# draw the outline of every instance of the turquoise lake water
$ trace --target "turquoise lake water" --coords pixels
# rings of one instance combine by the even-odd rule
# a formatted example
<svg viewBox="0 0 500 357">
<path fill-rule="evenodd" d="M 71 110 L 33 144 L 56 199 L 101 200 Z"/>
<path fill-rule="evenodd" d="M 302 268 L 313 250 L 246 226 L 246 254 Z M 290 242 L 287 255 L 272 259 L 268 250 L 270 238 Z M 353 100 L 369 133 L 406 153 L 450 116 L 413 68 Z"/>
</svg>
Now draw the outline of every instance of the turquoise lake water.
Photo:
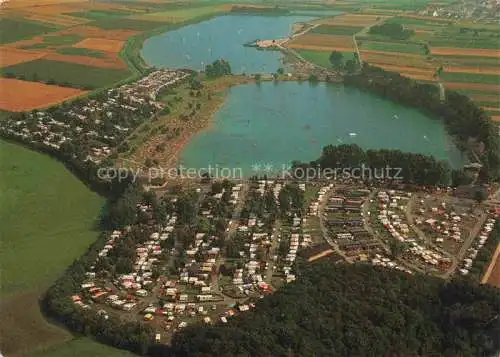
<svg viewBox="0 0 500 357">
<path fill-rule="evenodd" d="M 365 149 L 386 148 L 433 155 L 439 159 L 445 160 L 455 167 L 462 165 L 461 154 L 448 137 L 441 122 L 427 117 L 418 111 L 410 109 L 353 88 L 324 83 L 312 84 L 308 82 L 264 82 L 260 84 L 248 84 L 231 88 L 224 106 L 215 114 L 213 126 L 190 141 L 183 153 L 182 163 L 185 167 L 198 168 L 216 167 L 223 168 L 241 168 L 245 175 L 252 175 L 257 166 L 271 168 L 275 172 L 280 171 L 294 160 L 307 161 L 316 159 L 320 156 L 322 147 L 330 144 L 355 143 Z"/>
<path fill-rule="evenodd" d="M 227 16 L 220 16 L 204 22 L 187 26 L 146 40 L 141 53 L 146 62 L 156 67 L 185 68 L 200 70 L 206 65 L 219 58 L 223 58 L 229 61 L 234 73 L 273 73 L 282 66 L 281 60 L 283 55 L 278 51 L 263 51 L 248 47 L 244 47 L 243 44 L 258 39 L 276 39 L 283 38 L 289 35 L 294 23 L 311 21 L 315 16 L 263 16 L 229 15 Z"/>
<path fill-rule="evenodd" d="M 187 146 L 183 153 L 182 162 L 185 167 L 205 168 L 209 165 L 228 168 L 241 168 L 246 175 L 252 175 L 257 166 L 265 167 L 275 172 L 280 171 L 294 160 L 309 161 L 319 158 L 322 147 L 330 144 L 355 143 L 366 149 L 386 148 L 431 155 L 449 162 L 454 168 L 464 164 L 460 152 L 450 141 L 441 122 L 429 118 L 417 111 L 353 88 L 346 88 L 341 85 L 288 82 L 265 82 L 260 84 L 243 85 L 231 88 L 224 106 L 216 113 L 213 127 L 195 137 Z M 147 63 L 160 67 L 202 69 L 203 65 L 221 57 L 229 61 L 235 73 L 275 72 L 281 65 L 282 54 L 277 51 L 260 51 L 250 47 L 243 47 L 244 43 L 258 39 L 274 39 L 289 35 L 293 23 L 310 21 L 314 16 L 287 16 L 273 17 L 265 16 L 232 15 L 222 16 L 147 39 L 141 52 Z"/>
</svg>

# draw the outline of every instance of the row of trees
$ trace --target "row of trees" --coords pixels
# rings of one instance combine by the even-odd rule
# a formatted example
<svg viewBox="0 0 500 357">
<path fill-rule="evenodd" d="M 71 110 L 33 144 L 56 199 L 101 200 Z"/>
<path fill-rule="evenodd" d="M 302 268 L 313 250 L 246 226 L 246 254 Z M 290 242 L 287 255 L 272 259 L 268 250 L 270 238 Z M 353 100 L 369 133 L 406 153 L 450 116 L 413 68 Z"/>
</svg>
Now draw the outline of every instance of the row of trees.
<svg viewBox="0 0 500 357">
<path fill-rule="evenodd" d="M 212 64 L 208 64 L 205 69 L 206 76 L 209 78 L 215 78 L 231 74 L 231 68 L 229 62 L 224 60 L 225 59 L 216 59 Z"/>
<path fill-rule="evenodd" d="M 433 84 L 423 84 L 402 76 L 397 73 L 387 72 L 382 69 L 368 65 L 364 63 L 362 71 L 354 75 L 344 76 L 344 84 L 354 86 L 367 90 L 407 106 L 414 107 L 443 121 L 448 131 L 456 140 L 461 150 L 472 147 L 470 142 L 474 143 L 474 150 L 480 157 L 483 167 L 479 177 L 484 181 L 491 181 L 500 178 L 500 143 L 498 135 L 498 130 L 486 113 L 474 104 L 468 97 L 447 89 L 445 98 L 441 98 L 439 88 Z"/>
</svg>

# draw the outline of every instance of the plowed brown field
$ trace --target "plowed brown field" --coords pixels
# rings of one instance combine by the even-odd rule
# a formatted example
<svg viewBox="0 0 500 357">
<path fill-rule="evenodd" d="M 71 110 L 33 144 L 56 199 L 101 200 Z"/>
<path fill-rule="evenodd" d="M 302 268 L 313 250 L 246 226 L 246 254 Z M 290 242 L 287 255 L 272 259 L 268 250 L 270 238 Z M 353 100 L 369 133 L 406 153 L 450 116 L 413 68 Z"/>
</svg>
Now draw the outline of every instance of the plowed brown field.
<svg viewBox="0 0 500 357">
<path fill-rule="evenodd" d="M 496 116 L 491 116 L 491 119 L 496 122 L 500 122 L 500 115 Z M 500 270 L 500 268 L 496 269 L 499 270 Z M 500 264 L 499 265 L 500 267 Z"/>
<path fill-rule="evenodd" d="M 14 1 L 6 1 L 2 3 L 2 7 L 9 9 L 28 8 L 39 7 L 43 5 L 56 5 L 68 3 L 77 3 L 82 1 L 80 0 L 16 0 Z"/>
<path fill-rule="evenodd" d="M 351 36 L 337 36 L 333 35 L 311 34 L 306 34 L 295 39 L 289 42 L 288 46 L 295 49 L 306 49 L 322 51 L 330 51 L 334 49 L 338 51 L 349 52 L 354 52 L 354 44 Z"/>
<path fill-rule="evenodd" d="M 491 111 L 500 112 L 500 108 L 498 107 L 484 106 L 480 108 L 486 111 Z M 498 114 L 500 114 L 499 112 Z"/>
<path fill-rule="evenodd" d="M 481 67 L 461 66 L 444 66 L 444 68 L 443 68 L 445 72 L 458 73 L 468 73 L 483 74 L 500 75 L 500 67 Z"/>
<path fill-rule="evenodd" d="M 46 54 L 42 52 L 30 51 L 22 50 L 14 48 L 6 47 L 0 47 L 0 68 L 38 59 L 43 58 Z"/>
<path fill-rule="evenodd" d="M 375 51 L 370 51 L 370 54 L 366 51 L 361 51 L 361 56 L 364 61 L 370 63 L 382 64 L 391 65 L 405 65 L 405 66 L 436 70 L 438 64 L 428 61 L 425 56 L 403 56 L 399 53 L 390 53 L 386 52 L 382 53 L 375 53 Z"/>
<path fill-rule="evenodd" d="M 407 72 L 403 73 L 399 73 L 403 76 L 416 80 L 426 81 L 430 81 L 434 82 L 437 80 L 432 76 L 434 75 L 428 75 L 411 72 Z"/>
<path fill-rule="evenodd" d="M 86 93 L 86 91 L 70 88 L 56 86 L 35 82 L 22 81 L 16 79 L 0 78 L 0 109 L 11 111 L 27 111 L 60 103 L 66 100 Z"/>
<path fill-rule="evenodd" d="M 475 101 L 482 102 L 500 102 L 500 95 L 496 95 L 478 94 L 470 94 L 469 97 Z"/>
<path fill-rule="evenodd" d="M 131 30 L 107 30 L 96 27 L 83 25 L 61 30 L 57 34 L 63 35 L 79 35 L 83 37 L 94 38 L 106 39 L 117 40 L 126 40 L 130 37 L 135 35 L 139 32 Z"/>
<path fill-rule="evenodd" d="M 50 60 L 58 61 L 75 63 L 85 65 L 97 67 L 104 68 L 116 69 L 127 68 L 126 64 L 120 58 L 116 56 L 112 56 L 105 58 L 97 58 L 93 57 L 81 56 L 65 55 L 57 53 L 48 53 L 45 57 L 45 59 Z"/>
<path fill-rule="evenodd" d="M 100 51 L 117 53 L 121 51 L 122 47 L 123 47 L 124 41 L 118 40 L 105 39 L 93 38 L 87 38 L 77 43 L 72 47 L 91 49 Z"/>
<path fill-rule="evenodd" d="M 464 56 L 487 57 L 491 57 L 500 58 L 500 50 L 490 49 L 461 48 L 439 47 L 431 47 L 429 52 L 433 55 L 451 55 Z"/>
<path fill-rule="evenodd" d="M 498 93 L 500 90 L 500 85 L 490 84 L 474 83 L 452 82 L 445 82 L 445 87 L 455 90 L 465 89 L 482 90 L 490 92 L 494 92 Z"/>
</svg>

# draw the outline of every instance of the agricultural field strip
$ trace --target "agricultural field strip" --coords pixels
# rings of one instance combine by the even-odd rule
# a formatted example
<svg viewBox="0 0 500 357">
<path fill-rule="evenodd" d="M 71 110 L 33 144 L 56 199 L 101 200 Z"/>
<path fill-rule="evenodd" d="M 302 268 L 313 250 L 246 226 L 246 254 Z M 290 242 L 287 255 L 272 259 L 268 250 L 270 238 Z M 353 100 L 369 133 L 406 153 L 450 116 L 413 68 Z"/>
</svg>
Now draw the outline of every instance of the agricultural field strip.
<svg viewBox="0 0 500 357">
<path fill-rule="evenodd" d="M 305 34 L 288 42 L 287 46 L 296 49 L 322 49 L 326 51 L 334 49 L 343 49 L 347 52 L 350 52 L 354 50 L 354 44 L 353 40 L 351 36 L 326 35 L 318 34 Z"/>
<path fill-rule="evenodd" d="M 430 55 L 443 55 L 462 56 L 481 57 L 485 57 L 500 58 L 500 50 L 488 49 L 476 49 L 464 48 L 442 47 L 430 47 Z"/>
<path fill-rule="evenodd" d="M 11 66 L 16 64 L 30 61 L 42 58 L 47 54 L 43 52 L 22 50 L 10 47 L 2 46 L 0 49 L 0 68 L 5 67 Z"/>
<path fill-rule="evenodd" d="M 72 88 L 68 88 L 48 85 L 42 83 L 22 81 L 14 79 L 4 78 L 0 78 L 0 87 L 9 89 L 4 91 L 0 99 L 0 109 L 11 111 L 29 111 L 38 108 L 57 104 L 63 101 L 77 97 L 88 92 Z"/>
<path fill-rule="evenodd" d="M 120 52 L 124 44 L 124 41 L 117 40 L 103 39 L 91 38 L 87 38 L 73 45 L 73 47 L 80 48 L 84 48 L 101 51 L 108 52 L 113 52 L 117 53 Z"/>
</svg>

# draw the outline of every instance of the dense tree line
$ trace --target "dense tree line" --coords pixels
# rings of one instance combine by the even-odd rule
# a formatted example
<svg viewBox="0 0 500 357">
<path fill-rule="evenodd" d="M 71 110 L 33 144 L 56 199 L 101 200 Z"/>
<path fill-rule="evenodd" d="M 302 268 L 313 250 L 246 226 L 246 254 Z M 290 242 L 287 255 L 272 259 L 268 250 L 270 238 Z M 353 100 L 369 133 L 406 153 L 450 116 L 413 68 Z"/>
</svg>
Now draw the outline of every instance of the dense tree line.
<svg viewBox="0 0 500 357">
<path fill-rule="evenodd" d="M 408 29 L 404 27 L 404 26 L 400 24 L 390 23 L 384 23 L 384 24 L 372 26 L 369 31 L 370 34 L 379 35 L 385 36 L 397 40 L 406 40 L 414 34 L 414 30 Z"/>
<path fill-rule="evenodd" d="M 215 78 L 231 74 L 231 68 L 229 62 L 224 60 L 225 59 L 216 59 L 212 64 L 208 64 L 205 69 L 206 76 L 209 78 Z"/>
<path fill-rule="evenodd" d="M 318 168 L 328 178 L 350 178 L 361 179 L 365 181 L 384 180 L 391 180 L 420 185 L 439 185 L 446 186 L 450 184 L 451 170 L 446 162 L 439 161 L 433 157 L 414 153 L 405 153 L 398 150 L 390 150 L 386 149 L 365 151 L 355 144 L 345 144 L 337 146 L 331 145 L 324 147 L 321 156 L 318 160 L 307 163 L 293 162 L 292 173 L 300 173 L 310 168 Z M 362 170 L 355 171 L 355 168 L 364 168 L 364 174 Z"/>
<path fill-rule="evenodd" d="M 447 89 L 445 101 L 441 101 L 439 89 L 436 85 L 419 83 L 411 79 L 404 77 L 397 73 L 387 72 L 382 69 L 364 64 L 361 72 L 355 75 L 344 76 L 344 83 L 370 91 L 404 105 L 417 108 L 435 117 L 442 119 L 450 135 L 455 138 L 460 149 L 464 150 L 471 147 L 471 141 L 476 144 L 475 152 L 479 155 L 483 166 L 480 177 L 484 182 L 500 178 L 500 143 L 496 126 L 491 122 L 487 114 L 473 103 L 468 97 Z"/>
<path fill-rule="evenodd" d="M 400 357 L 426 356 L 467 357 L 491 356 L 500 349 L 498 315 L 500 311 L 500 300 L 498 292 L 493 287 L 475 285 L 467 282 L 449 282 L 421 275 L 412 276 L 367 265 L 333 265 L 329 261 L 301 267 L 301 276 L 297 283 L 289 284 L 271 296 L 259 301 L 255 310 L 241 315 L 225 325 L 190 327 L 175 336 L 172 345 L 172 356 L 184 357 L 226 357 L 240 356 L 256 357 L 265 356 L 282 357 L 296 356 L 367 357 L 371 356 Z"/>
</svg>

